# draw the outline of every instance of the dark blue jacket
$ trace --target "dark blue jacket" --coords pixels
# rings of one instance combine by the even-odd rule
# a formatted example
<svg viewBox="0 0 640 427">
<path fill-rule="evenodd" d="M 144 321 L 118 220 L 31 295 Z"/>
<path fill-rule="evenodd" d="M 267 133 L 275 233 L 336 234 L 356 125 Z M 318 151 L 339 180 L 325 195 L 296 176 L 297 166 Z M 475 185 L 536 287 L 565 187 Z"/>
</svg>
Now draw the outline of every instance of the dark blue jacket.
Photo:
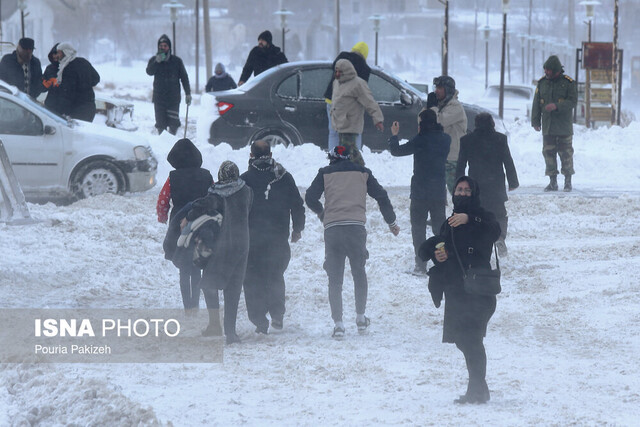
<svg viewBox="0 0 640 427">
<path fill-rule="evenodd" d="M 18 62 L 16 50 L 12 53 L 4 55 L 0 62 L 0 79 L 10 84 L 15 86 L 20 90 L 24 92 L 24 73 L 22 67 Z M 41 64 L 38 58 L 33 55 L 29 65 L 30 74 L 29 91 L 29 95 L 35 98 L 45 90 L 44 86 L 42 84 L 42 73 Z"/>
<path fill-rule="evenodd" d="M 389 140 L 389 151 L 394 156 L 401 156 L 414 155 L 410 198 L 417 200 L 446 200 L 445 171 L 445 165 L 451 142 L 451 137 L 442 131 L 428 130 L 421 132 L 405 144 L 399 146 L 399 140 L 397 136 L 392 136 Z"/>
</svg>

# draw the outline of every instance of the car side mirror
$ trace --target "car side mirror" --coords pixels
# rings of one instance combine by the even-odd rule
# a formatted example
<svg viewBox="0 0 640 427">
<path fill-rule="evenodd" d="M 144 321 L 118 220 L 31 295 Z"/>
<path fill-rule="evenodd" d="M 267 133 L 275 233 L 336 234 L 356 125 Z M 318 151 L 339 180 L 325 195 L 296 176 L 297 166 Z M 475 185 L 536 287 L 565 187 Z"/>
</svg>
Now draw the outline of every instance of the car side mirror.
<svg viewBox="0 0 640 427">
<path fill-rule="evenodd" d="M 44 134 L 47 135 L 53 135 L 57 132 L 56 131 L 55 127 L 49 125 L 45 125 L 44 128 Z"/>
<path fill-rule="evenodd" d="M 402 104 L 405 105 L 410 106 L 408 105 L 413 105 L 414 101 L 412 96 L 406 92 L 402 90 L 400 98 Z"/>
</svg>

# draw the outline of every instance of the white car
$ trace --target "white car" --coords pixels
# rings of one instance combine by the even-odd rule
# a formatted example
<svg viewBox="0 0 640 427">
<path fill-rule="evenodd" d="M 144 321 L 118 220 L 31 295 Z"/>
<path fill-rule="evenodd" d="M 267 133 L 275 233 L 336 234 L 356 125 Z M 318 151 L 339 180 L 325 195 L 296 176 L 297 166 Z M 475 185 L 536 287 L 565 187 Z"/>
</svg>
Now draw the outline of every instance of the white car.
<svg viewBox="0 0 640 427">
<path fill-rule="evenodd" d="M 503 118 L 513 120 L 513 119 L 526 120 L 530 118 L 530 114 L 536 87 L 528 85 L 504 85 L 504 103 Z M 500 85 L 489 85 L 481 99 L 477 100 L 476 104 L 492 111 L 498 114 L 499 108 L 499 103 Z"/>
<path fill-rule="evenodd" d="M 77 199 L 108 193 L 140 192 L 152 188 L 156 182 L 157 162 L 147 141 L 140 140 L 140 136 L 123 131 L 80 121 L 65 119 L 51 112 L 33 99 L 7 83 L 0 81 L 0 135 L 15 173 L 27 200 Z"/>
</svg>

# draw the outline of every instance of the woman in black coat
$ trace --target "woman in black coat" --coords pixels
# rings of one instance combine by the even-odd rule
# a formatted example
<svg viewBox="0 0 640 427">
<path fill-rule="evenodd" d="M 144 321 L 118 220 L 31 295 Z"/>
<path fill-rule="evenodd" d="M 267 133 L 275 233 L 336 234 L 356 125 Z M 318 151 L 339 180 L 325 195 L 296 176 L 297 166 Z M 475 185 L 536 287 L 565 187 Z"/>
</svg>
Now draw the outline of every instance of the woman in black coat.
<svg viewBox="0 0 640 427">
<path fill-rule="evenodd" d="M 62 115 L 67 115 L 75 119 L 92 122 L 96 113 L 95 94 L 93 89 L 100 81 L 100 76 L 87 59 L 76 56 L 76 50 L 71 44 L 62 42 L 57 47 L 57 53 L 59 61 L 59 67 L 57 77 L 57 83 L 59 87 L 60 94 L 56 103 L 57 112 Z"/>
<path fill-rule="evenodd" d="M 443 334 L 443 343 L 454 343 L 464 355 L 469 375 L 469 380 L 466 393 L 454 401 L 457 403 L 486 403 L 490 398 L 489 390 L 485 380 L 486 370 L 486 355 L 483 342 L 488 322 L 496 309 L 496 297 L 469 294 L 464 290 L 462 270 L 454 249 L 454 240 L 460 260 L 465 269 L 471 267 L 482 267 L 489 268 L 493 245 L 500 235 L 500 227 L 493 214 L 480 206 L 479 188 L 473 179 L 463 176 L 457 180 L 453 197 L 454 212 L 441 227 L 440 235 L 431 237 L 421 246 L 419 254 L 425 260 L 431 259 L 435 264 L 429 271 L 430 278 L 429 287 L 435 306 L 439 307 L 444 293 L 445 303 Z M 444 251 L 436 251 L 436 243 L 445 242 Z"/>
<path fill-rule="evenodd" d="M 494 213 L 501 228 L 501 237 L 496 245 L 501 256 L 508 254 L 505 242 L 507 233 L 508 219 L 505 203 L 508 199 L 505 187 L 505 170 L 508 183 L 509 192 L 519 187 L 517 174 L 510 152 L 506 135 L 495 131 L 495 124 L 492 117 L 489 113 L 480 113 L 475 118 L 475 131 L 461 138 L 460 143 L 460 150 L 457 164 L 456 175 L 458 177 L 465 175 L 465 167 L 469 164 L 468 176 L 474 179 L 482 189 L 481 203 L 484 208 Z"/>
</svg>

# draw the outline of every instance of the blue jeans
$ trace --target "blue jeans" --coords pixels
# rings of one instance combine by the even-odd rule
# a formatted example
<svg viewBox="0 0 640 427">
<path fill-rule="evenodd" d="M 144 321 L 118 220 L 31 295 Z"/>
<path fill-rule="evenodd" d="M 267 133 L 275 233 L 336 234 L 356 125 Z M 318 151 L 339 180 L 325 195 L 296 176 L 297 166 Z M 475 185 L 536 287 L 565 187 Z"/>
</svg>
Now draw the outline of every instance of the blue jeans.
<svg viewBox="0 0 640 427">
<path fill-rule="evenodd" d="M 337 131 L 332 127 L 331 114 L 330 115 L 331 104 L 326 103 L 327 108 L 328 126 L 329 133 L 328 142 L 328 151 L 332 151 L 335 147 L 339 145 L 339 135 Z M 362 151 L 362 135 L 359 133 L 356 139 L 356 144 L 359 150 Z"/>
</svg>

